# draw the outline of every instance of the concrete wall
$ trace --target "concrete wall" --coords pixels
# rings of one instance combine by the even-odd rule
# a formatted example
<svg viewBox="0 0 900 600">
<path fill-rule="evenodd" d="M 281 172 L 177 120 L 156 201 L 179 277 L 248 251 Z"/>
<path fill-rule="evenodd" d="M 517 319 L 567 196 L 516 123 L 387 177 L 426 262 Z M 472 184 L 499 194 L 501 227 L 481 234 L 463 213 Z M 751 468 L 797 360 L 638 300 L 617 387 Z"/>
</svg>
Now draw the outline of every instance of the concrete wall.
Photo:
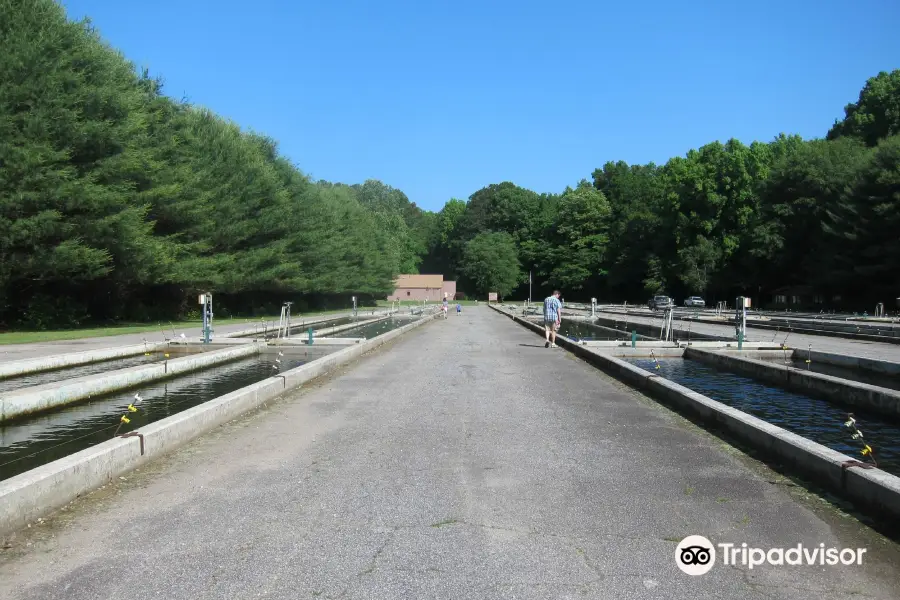
<svg viewBox="0 0 900 600">
<path fill-rule="evenodd" d="M 436 315 L 429 315 L 408 325 L 339 351 L 276 376 L 251 385 L 143 427 L 139 431 L 143 434 L 145 454 L 141 455 L 139 438 L 116 438 L 0 482 L 0 536 L 8 535 L 80 496 L 153 459 L 169 452 L 210 430 L 239 416 L 244 413 L 352 360 L 432 320 Z"/>
<path fill-rule="evenodd" d="M 900 392 L 859 382 L 851 381 L 790 366 L 758 360 L 723 352 L 716 352 L 692 347 L 687 349 L 684 357 L 701 361 L 719 368 L 739 373 L 786 388 L 829 400 L 842 405 L 856 407 L 878 413 L 894 419 L 900 419 Z"/>
<path fill-rule="evenodd" d="M 843 464 L 854 459 L 709 398 L 680 385 L 605 353 L 558 338 L 558 344 L 619 379 L 670 405 L 679 411 L 697 418 L 715 429 L 724 431 L 738 440 L 759 451 L 768 458 L 846 498 L 865 510 L 887 521 L 900 519 L 900 478 L 878 469 L 844 468 Z M 538 326 L 516 316 L 494 308 L 535 332 L 544 334 Z"/>
<path fill-rule="evenodd" d="M 251 356 L 258 353 L 260 349 L 257 344 L 243 344 L 239 346 L 216 351 L 202 353 L 157 363 L 86 376 L 58 382 L 15 390 L 0 396 L 0 422 L 47 410 L 94 397 L 137 386 L 147 382 L 160 380 L 214 365 Z"/>
<path fill-rule="evenodd" d="M 431 301 L 435 302 L 443 300 L 443 288 L 397 288 L 388 298 L 388 300 L 415 301 Z"/>
<path fill-rule="evenodd" d="M 632 322 L 625 319 L 613 319 L 605 317 L 598 317 L 596 322 L 601 325 L 615 329 L 623 333 L 634 331 L 654 339 L 659 339 L 660 335 L 661 325 L 649 325 L 644 323 Z M 677 328 L 677 320 L 673 324 L 673 339 L 678 340 L 716 340 L 719 336 L 700 334 L 696 332 Z"/>
<path fill-rule="evenodd" d="M 169 346 L 165 341 L 161 343 L 149 343 L 118 347 L 106 348 L 73 353 L 11 361 L 0 364 L 0 379 L 4 379 L 34 373 L 48 371 L 139 355 L 144 353 L 162 350 Z"/>
<path fill-rule="evenodd" d="M 457 292 L 457 286 L 456 281 L 447 281 L 443 281 L 442 294 L 442 299 L 446 295 L 450 301 L 454 300 Z"/>
<path fill-rule="evenodd" d="M 796 358 L 804 360 L 809 356 L 810 360 L 839 367 L 871 372 L 871 373 L 881 375 L 900 375 L 900 363 L 855 356 L 844 355 L 825 352 L 795 349 Z"/>
<path fill-rule="evenodd" d="M 371 324 L 389 319 L 391 315 L 386 315 L 386 316 L 373 319 L 361 320 L 357 322 L 334 327 L 327 327 L 315 330 L 313 331 L 314 338 L 329 336 L 365 325 Z"/>
<path fill-rule="evenodd" d="M 278 326 L 278 321 L 266 321 L 257 323 L 246 329 L 225 334 L 221 336 L 216 336 L 213 338 L 228 338 L 258 336 L 262 336 L 266 334 L 273 335 Z M 312 325 L 320 325 L 327 322 L 341 319 L 352 315 L 352 312 L 320 317 L 305 318 L 299 315 L 291 318 L 291 331 L 304 330 Z"/>
</svg>

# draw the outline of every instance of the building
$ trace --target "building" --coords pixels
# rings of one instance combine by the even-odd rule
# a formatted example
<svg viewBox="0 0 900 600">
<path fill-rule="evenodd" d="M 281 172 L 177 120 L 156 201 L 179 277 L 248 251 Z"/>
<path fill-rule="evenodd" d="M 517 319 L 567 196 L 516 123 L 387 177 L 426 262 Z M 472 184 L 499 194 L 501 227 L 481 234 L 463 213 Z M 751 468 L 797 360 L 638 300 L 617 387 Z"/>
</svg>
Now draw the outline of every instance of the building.
<svg viewBox="0 0 900 600">
<path fill-rule="evenodd" d="M 395 282 L 395 291 L 387 298 L 390 300 L 441 301 L 446 293 L 450 301 L 456 298 L 456 281 L 444 281 L 442 274 L 421 275 L 417 274 L 400 274 Z"/>
</svg>

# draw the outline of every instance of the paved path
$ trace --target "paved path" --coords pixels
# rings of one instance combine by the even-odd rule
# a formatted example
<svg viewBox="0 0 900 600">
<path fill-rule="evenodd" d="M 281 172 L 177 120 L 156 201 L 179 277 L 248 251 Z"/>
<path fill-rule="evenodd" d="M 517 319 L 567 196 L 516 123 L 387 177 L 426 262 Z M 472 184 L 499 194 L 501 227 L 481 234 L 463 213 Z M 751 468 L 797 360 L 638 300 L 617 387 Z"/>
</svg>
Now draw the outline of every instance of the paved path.
<svg viewBox="0 0 900 600">
<path fill-rule="evenodd" d="M 542 348 L 541 338 L 486 308 L 467 307 L 461 316 L 429 323 L 322 382 L 216 432 L 82 500 L 44 525 L 32 527 L 0 555 L 0 598 L 40 600 L 282 598 L 409 599 L 441 598 L 780 599 L 900 598 L 900 559 L 896 547 L 814 497 L 809 500 L 773 473 L 563 351 Z M 676 541 L 690 534 L 761 547 L 826 546 L 869 548 L 863 566 L 736 569 L 719 565 L 702 577 L 689 577 L 675 567 Z"/>
<path fill-rule="evenodd" d="M 805 349 L 811 344 L 813 350 L 851 355 L 900 362 L 900 344 L 855 340 L 844 338 L 793 333 L 784 330 L 778 331 L 757 329 L 747 326 L 747 341 L 783 342 L 786 338 L 787 345 L 791 347 Z M 674 322 L 675 328 L 688 330 L 689 325 L 691 331 L 698 333 L 734 337 L 734 323 L 720 325 L 692 322 L 676 318 Z M 597 315 L 602 318 L 608 318 L 635 323 L 651 324 L 658 327 L 662 320 L 661 316 L 653 317 L 649 316 L 624 315 L 620 313 L 601 312 Z"/>
</svg>

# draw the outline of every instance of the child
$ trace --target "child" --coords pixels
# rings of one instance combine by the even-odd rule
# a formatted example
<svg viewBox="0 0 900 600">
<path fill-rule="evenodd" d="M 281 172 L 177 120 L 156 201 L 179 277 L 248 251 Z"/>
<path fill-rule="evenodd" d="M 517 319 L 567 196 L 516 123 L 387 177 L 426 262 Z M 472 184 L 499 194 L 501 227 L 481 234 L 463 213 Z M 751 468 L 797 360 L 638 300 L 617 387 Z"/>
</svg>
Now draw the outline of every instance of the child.
<svg viewBox="0 0 900 600">
<path fill-rule="evenodd" d="M 461 305 L 459 302 L 456 306 L 456 311 L 459 316 L 461 313 Z"/>
</svg>

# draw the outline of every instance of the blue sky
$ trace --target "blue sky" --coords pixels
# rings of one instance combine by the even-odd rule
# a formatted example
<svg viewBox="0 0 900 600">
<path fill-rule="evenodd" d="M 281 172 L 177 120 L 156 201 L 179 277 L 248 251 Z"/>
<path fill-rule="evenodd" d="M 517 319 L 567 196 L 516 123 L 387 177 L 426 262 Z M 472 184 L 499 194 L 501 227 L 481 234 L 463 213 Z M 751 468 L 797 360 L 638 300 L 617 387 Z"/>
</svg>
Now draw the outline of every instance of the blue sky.
<svg viewBox="0 0 900 600">
<path fill-rule="evenodd" d="M 164 78 L 167 94 L 188 99 L 278 141 L 282 152 L 313 178 L 354 183 L 373 177 L 400 189 L 424 209 L 437 210 L 451 197 L 465 198 L 487 184 L 509 180 L 540 192 L 558 192 L 586 177 L 608 160 L 660 163 L 714 140 L 768 141 L 781 132 L 821 138 L 870 76 L 900 67 L 900 3 L 893 0 L 738 2 L 637 2 L 496 0 L 418 1 L 161 0 L 134 2 L 118 0 L 63 0 L 71 18 L 90 17 L 105 39 L 136 64 Z"/>
</svg>

